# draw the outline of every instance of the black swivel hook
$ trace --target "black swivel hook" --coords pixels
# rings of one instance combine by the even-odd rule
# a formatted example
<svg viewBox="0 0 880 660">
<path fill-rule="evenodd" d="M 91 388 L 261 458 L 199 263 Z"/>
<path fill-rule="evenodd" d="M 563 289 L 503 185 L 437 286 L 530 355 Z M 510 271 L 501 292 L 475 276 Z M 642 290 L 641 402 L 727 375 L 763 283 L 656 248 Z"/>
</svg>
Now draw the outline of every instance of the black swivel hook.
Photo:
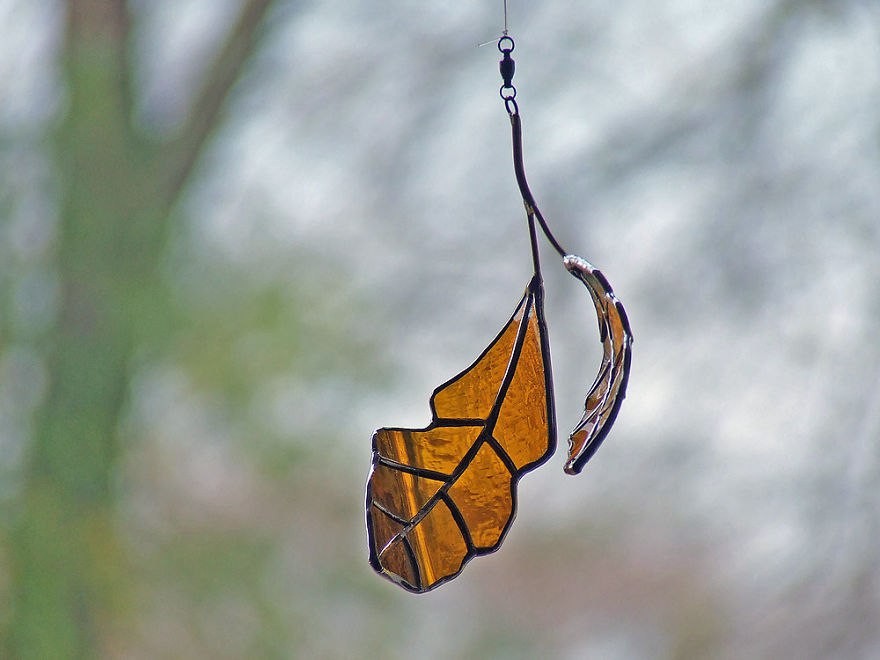
<svg viewBox="0 0 880 660">
<path fill-rule="evenodd" d="M 500 89 L 500 96 L 504 101 L 509 114 L 516 114 L 518 110 L 515 100 L 516 94 L 516 89 L 512 82 L 515 71 L 515 62 L 512 57 L 511 54 L 515 48 L 514 40 L 508 35 L 503 35 L 498 42 L 498 50 L 503 54 L 503 58 L 499 63 L 499 68 L 503 83 Z"/>
</svg>

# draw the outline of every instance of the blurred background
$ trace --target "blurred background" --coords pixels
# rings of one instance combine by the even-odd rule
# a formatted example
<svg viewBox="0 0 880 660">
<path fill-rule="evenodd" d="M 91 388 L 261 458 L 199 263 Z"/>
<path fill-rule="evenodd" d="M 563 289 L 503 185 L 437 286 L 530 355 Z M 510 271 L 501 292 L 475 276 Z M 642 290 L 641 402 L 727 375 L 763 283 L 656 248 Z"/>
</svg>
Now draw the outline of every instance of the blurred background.
<svg viewBox="0 0 880 660">
<path fill-rule="evenodd" d="M 494 43 L 502 28 L 502 0 L 457 3 L 259 0 L 0 0 L 0 635 L 4 657 L 199 658 L 880 658 L 880 341 L 880 6 L 873 0 L 510 2 L 527 172 L 536 198 L 562 244 L 601 267 L 627 308 L 636 339 L 628 397 L 607 443 L 578 478 L 563 475 L 565 437 L 578 420 L 601 354 L 587 291 L 545 250 L 545 281 L 560 434 L 558 455 L 521 481 L 518 518 L 499 553 L 470 562 L 460 578 L 425 596 L 414 596 L 374 575 L 368 564 L 362 506 L 374 428 L 426 425 L 432 388 L 470 364 L 507 320 L 531 274 L 527 231 L 513 172 Z"/>
</svg>

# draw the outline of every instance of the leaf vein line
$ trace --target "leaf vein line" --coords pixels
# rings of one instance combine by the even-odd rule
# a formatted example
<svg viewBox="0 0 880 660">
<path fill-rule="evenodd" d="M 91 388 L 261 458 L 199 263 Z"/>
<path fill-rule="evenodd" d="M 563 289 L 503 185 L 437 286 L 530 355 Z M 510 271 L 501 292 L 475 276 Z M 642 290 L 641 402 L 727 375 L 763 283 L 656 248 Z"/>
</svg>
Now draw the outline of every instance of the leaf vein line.
<svg viewBox="0 0 880 660">
<path fill-rule="evenodd" d="M 377 463 L 388 468 L 411 474 L 418 477 L 443 482 L 448 482 L 453 476 L 446 474 L 440 472 L 414 466 L 403 464 L 383 456 L 377 454 Z"/>
<path fill-rule="evenodd" d="M 392 512 L 383 505 L 377 501 L 373 500 L 370 504 L 394 521 L 404 526 L 410 522 L 403 518 Z"/>
<path fill-rule="evenodd" d="M 416 579 L 416 586 L 420 591 L 423 587 L 423 581 L 420 569 L 415 554 L 414 550 L 408 538 L 403 536 L 402 541 L 404 549 Z"/>
<path fill-rule="evenodd" d="M 538 276 L 534 276 L 529 285 L 529 293 L 523 313 L 522 319 L 508 363 L 507 368 L 494 403 L 486 420 L 486 429 L 489 434 L 493 432 L 506 396 L 517 370 L 519 361 L 529 328 L 530 319 L 535 306 L 533 287 Z"/>
<path fill-rule="evenodd" d="M 461 460 L 456 468 L 448 479 L 438 490 L 421 508 L 407 525 L 394 536 L 389 542 L 390 543 L 399 538 L 403 537 L 407 534 L 427 516 L 439 500 L 442 499 L 451 487 L 466 470 L 482 446 L 486 442 L 485 431 L 484 430 Z"/>
<path fill-rule="evenodd" d="M 493 436 L 488 436 L 486 441 L 510 473 L 512 477 L 516 476 L 519 471 L 515 464 L 509 455 L 500 444 Z"/>
<path fill-rule="evenodd" d="M 463 515 L 455 502 L 448 493 L 443 493 L 441 498 L 448 508 L 454 520 L 459 528 L 459 530 L 468 549 L 468 554 L 472 554 L 475 550 L 471 534 Z"/>
</svg>

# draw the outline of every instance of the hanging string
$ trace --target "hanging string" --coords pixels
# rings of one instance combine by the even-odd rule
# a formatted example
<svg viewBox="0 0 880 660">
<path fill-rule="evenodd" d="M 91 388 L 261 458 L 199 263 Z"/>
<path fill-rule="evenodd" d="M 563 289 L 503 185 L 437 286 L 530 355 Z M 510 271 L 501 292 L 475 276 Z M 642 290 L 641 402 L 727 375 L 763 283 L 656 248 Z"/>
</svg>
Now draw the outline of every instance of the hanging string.
<svg viewBox="0 0 880 660">
<path fill-rule="evenodd" d="M 503 0 L 504 27 L 502 33 L 502 38 L 507 37 L 509 33 L 508 24 L 508 5 L 507 0 Z M 477 44 L 477 48 L 482 47 L 495 43 L 497 43 L 498 39 L 492 39 L 492 40 L 484 42 Z"/>
</svg>

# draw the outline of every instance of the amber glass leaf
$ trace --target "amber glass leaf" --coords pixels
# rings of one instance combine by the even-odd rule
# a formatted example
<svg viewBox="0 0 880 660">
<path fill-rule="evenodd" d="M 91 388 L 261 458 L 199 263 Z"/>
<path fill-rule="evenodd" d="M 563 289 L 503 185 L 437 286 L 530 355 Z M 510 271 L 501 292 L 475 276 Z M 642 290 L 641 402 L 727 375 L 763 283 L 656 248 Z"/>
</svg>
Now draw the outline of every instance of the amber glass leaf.
<svg viewBox="0 0 880 660">
<path fill-rule="evenodd" d="M 625 310 L 602 273 L 582 258 L 574 255 L 566 255 L 563 262 L 568 271 L 583 282 L 589 291 L 597 313 L 600 339 L 603 346 L 603 355 L 598 374 L 586 397 L 584 416 L 569 436 L 569 458 L 564 468 L 569 475 L 579 473 L 601 444 L 616 419 L 622 401 L 625 397 L 631 362 L 631 347 L 633 339 Z"/>
<path fill-rule="evenodd" d="M 371 564 L 375 570 L 408 590 L 421 594 L 457 576 L 469 559 L 498 550 L 514 518 L 516 509 L 516 483 L 522 475 L 549 459 L 555 448 L 555 418 L 549 357 L 543 311 L 543 292 L 540 276 L 534 276 L 509 322 L 470 367 L 436 389 L 431 398 L 432 422 L 424 429 L 384 428 L 374 433 L 372 467 L 367 486 L 366 515 Z"/>
</svg>

